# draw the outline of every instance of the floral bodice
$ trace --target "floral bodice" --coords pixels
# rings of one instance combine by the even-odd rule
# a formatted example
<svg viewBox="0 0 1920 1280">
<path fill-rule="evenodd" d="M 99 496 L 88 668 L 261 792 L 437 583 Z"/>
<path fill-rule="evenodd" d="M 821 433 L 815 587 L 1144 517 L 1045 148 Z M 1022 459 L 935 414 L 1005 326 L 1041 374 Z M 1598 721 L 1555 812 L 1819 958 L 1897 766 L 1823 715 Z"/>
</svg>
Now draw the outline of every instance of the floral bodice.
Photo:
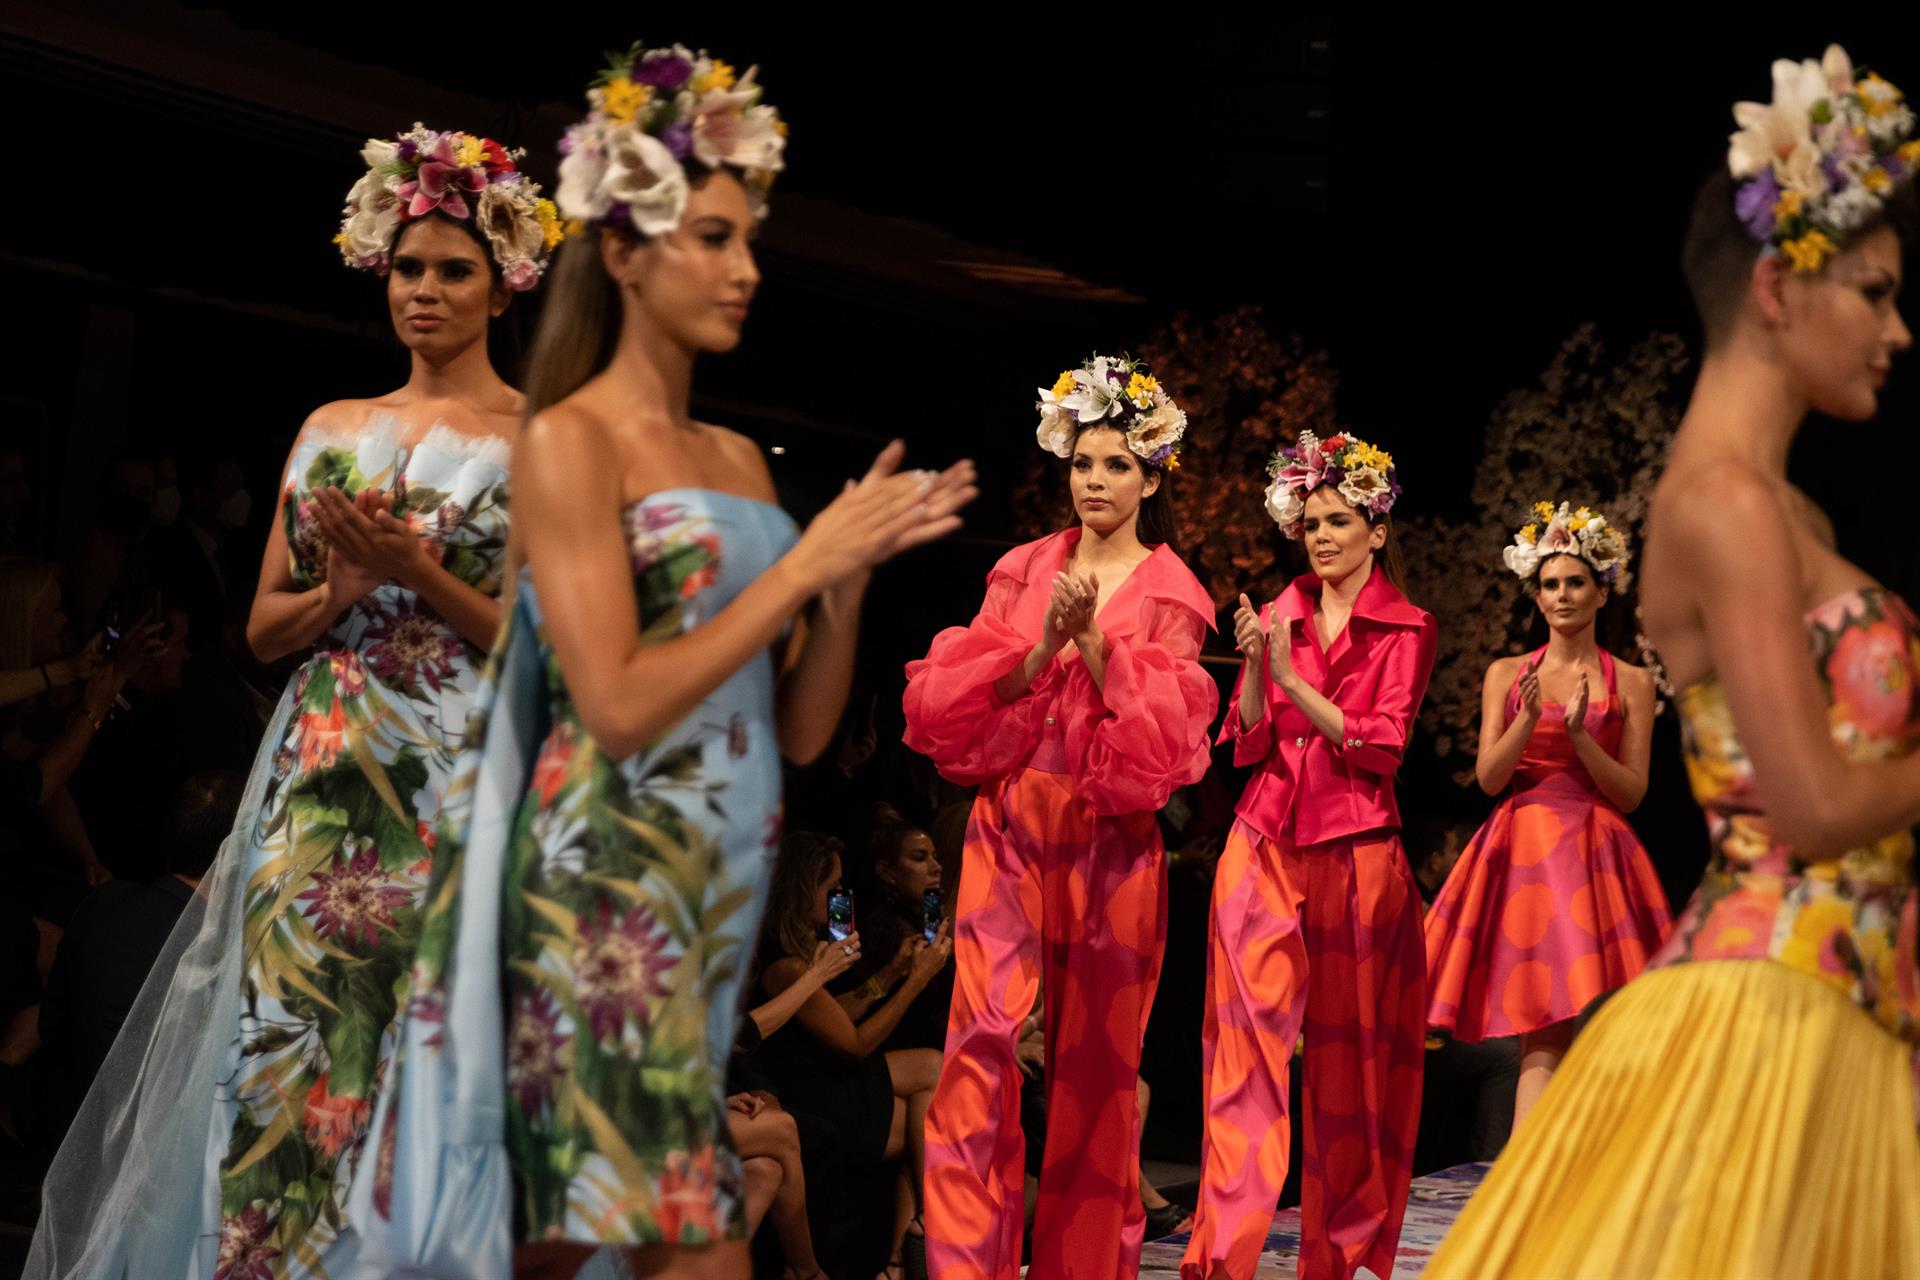
<svg viewBox="0 0 1920 1280">
<path fill-rule="evenodd" d="M 401 423 L 382 417 L 358 434 L 343 436 L 310 430 L 297 445 L 284 478 L 282 512 L 293 582 L 304 590 L 320 584 L 326 576 L 326 542 L 314 517 L 315 491 L 335 486 L 352 496 L 370 487 L 392 495 L 392 511 L 411 527 L 450 574 L 487 595 L 500 593 L 507 535 L 509 441 L 495 436 L 469 436 L 437 424 L 415 445 L 400 444 Z M 356 652 L 368 674 L 420 705 L 447 736 L 450 746 L 464 727 L 465 699 L 441 716 L 430 712 L 455 683 L 470 687 L 480 654 L 411 591 L 390 580 L 375 588 L 336 620 L 319 644 L 322 653 Z"/>
<path fill-rule="evenodd" d="M 1756 794 L 1752 764 L 1742 744 L 1721 686 L 1710 677 L 1679 694 L 1686 764 L 1694 796 L 1707 815 L 1712 848 L 1708 871 L 1656 963 L 1729 958 L 1768 958 L 1811 974 L 1846 994 L 1893 1033 L 1920 1044 L 1920 970 L 1916 969 L 1916 904 L 1912 833 L 1903 830 L 1829 858 L 1806 858 L 1776 837 Z M 1851 761 L 1863 763 L 1904 756 L 1920 745 L 1920 701 L 1914 694 L 1920 671 L 1920 625 L 1902 601 L 1879 587 L 1848 592 L 1806 615 L 1812 660 L 1827 699 L 1834 748 Z"/>
</svg>

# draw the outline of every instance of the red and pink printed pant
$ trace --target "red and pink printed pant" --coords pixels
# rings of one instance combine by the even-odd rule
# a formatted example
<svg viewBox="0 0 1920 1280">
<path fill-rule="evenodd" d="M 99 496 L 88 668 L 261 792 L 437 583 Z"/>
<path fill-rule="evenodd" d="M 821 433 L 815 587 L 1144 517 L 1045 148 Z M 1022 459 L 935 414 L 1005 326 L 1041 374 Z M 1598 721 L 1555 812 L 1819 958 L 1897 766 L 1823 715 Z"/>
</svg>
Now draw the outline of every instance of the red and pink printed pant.
<svg viewBox="0 0 1920 1280">
<path fill-rule="evenodd" d="M 1181 1266 L 1185 1280 L 1221 1275 L 1250 1280 L 1265 1242 L 1289 1162 L 1288 1074 L 1301 1029 L 1305 1029 L 1303 1220 L 1299 1276 L 1348 1280 L 1361 1265 L 1390 1278 L 1406 1203 L 1420 1108 L 1425 1026 L 1424 956 L 1419 899 L 1397 836 L 1387 833 L 1305 847 L 1270 839 L 1236 821 L 1217 866 L 1212 901 L 1203 1056 L 1206 1108 L 1202 1182 L 1194 1232 Z"/>
<path fill-rule="evenodd" d="M 1020 1266 L 1025 1189 L 1016 1038 L 1044 974 L 1048 1120 L 1029 1276 L 1034 1280 L 1131 1280 L 1137 1273 L 1145 1220 L 1138 1189 L 1139 1118 L 1135 1091 L 1142 1041 L 1160 971 L 1165 935 L 1166 889 L 1163 847 L 1152 813 L 1097 818 L 1073 793 L 1069 776 L 1029 768 L 983 788 L 971 814 L 956 905 L 956 981 L 941 1078 L 926 1119 L 925 1219 L 930 1274 L 936 1280 L 1017 1280 Z"/>
</svg>

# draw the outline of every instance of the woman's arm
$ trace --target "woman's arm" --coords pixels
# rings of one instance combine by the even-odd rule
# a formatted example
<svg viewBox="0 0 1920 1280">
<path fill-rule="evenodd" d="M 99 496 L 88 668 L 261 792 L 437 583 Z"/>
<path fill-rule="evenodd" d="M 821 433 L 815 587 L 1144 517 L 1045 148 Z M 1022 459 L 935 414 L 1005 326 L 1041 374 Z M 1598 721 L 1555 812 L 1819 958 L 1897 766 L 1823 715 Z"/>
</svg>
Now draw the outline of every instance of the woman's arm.
<svg viewBox="0 0 1920 1280">
<path fill-rule="evenodd" d="M 856 1025 L 841 1006 L 823 991 L 817 991 L 804 1002 L 796 1015 L 801 1025 L 830 1048 L 851 1060 L 868 1057 L 890 1036 L 912 1004 L 951 954 L 952 944 L 948 925 L 943 925 L 935 941 L 917 952 L 907 976 L 892 996 L 879 1006 L 866 1020 Z M 769 968 L 765 979 L 768 990 L 777 994 L 796 981 L 802 972 L 800 960 L 788 957 Z"/>
<path fill-rule="evenodd" d="M 285 528 L 285 504 L 293 498 L 283 489 L 263 555 L 256 594 L 247 625 L 248 645 L 259 660 L 267 664 L 311 646 L 347 608 L 378 585 L 381 579 L 330 548 L 325 582 L 303 590 L 294 583 Z"/>
<path fill-rule="evenodd" d="M 1515 659 L 1499 659 L 1489 666 L 1483 681 L 1480 743 L 1476 763 L 1476 777 L 1481 790 L 1490 796 L 1499 796 L 1508 786 L 1542 713 L 1543 706 L 1537 675 L 1537 661 L 1521 661 L 1518 676 L 1514 674 Z M 1521 686 L 1522 695 L 1519 713 L 1508 723 L 1505 713 L 1509 695 L 1516 682 Z"/>
<path fill-rule="evenodd" d="M 329 543 L 382 581 L 391 580 L 413 592 L 469 643 L 483 650 L 491 647 L 504 613 L 501 601 L 460 580 L 442 566 L 424 539 L 387 508 L 391 497 L 382 490 L 365 490 L 351 499 L 338 489 L 327 488 L 315 494 Z"/>
<path fill-rule="evenodd" d="M 762 1039 L 769 1037 L 793 1017 L 805 1003 L 854 962 L 859 953 L 858 934 L 854 933 L 842 942 L 822 942 L 816 948 L 811 962 L 792 979 L 787 987 L 765 1003 L 752 1009 L 748 1015 Z"/>
<path fill-rule="evenodd" d="M 1654 699 L 1651 678 L 1643 670 L 1620 663 L 1616 665 L 1616 686 L 1623 705 L 1623 729 L 1620 758 L 1616 759 L 1585 731 L 1584 718 L 1589 695 L 1584 680 L 1574 705 L 1568 706 L 1567 733 L 1590 777 L 1609 800 L 1625 814 L 1636 809 L 1647 791 Z"/>
<path fill-rule="evenodd" d="M 1889 762 L 1855 763 L 1844 758 L 1832 740 L 1828 706 L 1809 658 L 1800 576 L 1800 558 L 1786 513 L 1761 479 L 1733 464 L 1720 464 L 1700 477 L 1701 491 L 1715 496 L 1711 503 L 1678 503 L 1661 512 L 1660 536 L 1686 548 L 1689 567 L 1686 588 L 1703 627 L 1716 676 L 1753 769 L 1755 791 L 1775 833 L 1803 857 L 1829 857 L 1920 823 L 1920 753 Z"/>
<path fill-rule="evenodd" d="M 972 494 L 966 486 L 931 486 L 914 474 L 895 474 L 904 447 L 888 446 L 866 478 L 824 509 L 791 550 L 712 617 L 690 631 L 643 645 L 628 550 L 620 518 L 620 472 L 613 449 L 593 422 L 563 409 L 546 413 L 527 426 L 516 449 L 515 520 L 538 591 L 551 642 L 583 722 L 603 752 L 622 759 L 658 739 L 775 640 L 792 615 L 822 590 L 904 548 L 942 535 L 958 525 L 956 511 Z"/>
</svg>

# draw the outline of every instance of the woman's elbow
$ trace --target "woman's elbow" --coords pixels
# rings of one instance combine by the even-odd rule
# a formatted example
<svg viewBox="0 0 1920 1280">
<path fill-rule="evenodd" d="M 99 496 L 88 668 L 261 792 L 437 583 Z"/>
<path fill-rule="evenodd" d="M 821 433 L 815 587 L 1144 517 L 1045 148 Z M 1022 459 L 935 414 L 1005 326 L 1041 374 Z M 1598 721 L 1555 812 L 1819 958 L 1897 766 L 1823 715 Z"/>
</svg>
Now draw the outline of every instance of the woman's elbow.
<svg viewBox="0 0 1920 1280">
<path fill-rule="evenodd" d="M 575 697 L 574 703 L 582 725 L 598 750 L 612 761 L 622 761 L 642 750 L 654 736 L 651 728 L 636 716 L 624 713 L 611 698 L 591 697 Z"/>
<path fill-rule="evenodd" d="M 782 723 L 778 730 L 779 747 L 784 758 L 796 767 L 805 768 L 815 763 L 825 750 L 832 734 L 807 730 Z"/>
<path fill-rule="evenodd" d="M 1476 769 L 1476 782 L 1482 792 L 1489 797 L 1497 797 L 1504 788 L 1504 784 L 1494 778 L 1490 772 L 1485 769 Z"/>
</svg>

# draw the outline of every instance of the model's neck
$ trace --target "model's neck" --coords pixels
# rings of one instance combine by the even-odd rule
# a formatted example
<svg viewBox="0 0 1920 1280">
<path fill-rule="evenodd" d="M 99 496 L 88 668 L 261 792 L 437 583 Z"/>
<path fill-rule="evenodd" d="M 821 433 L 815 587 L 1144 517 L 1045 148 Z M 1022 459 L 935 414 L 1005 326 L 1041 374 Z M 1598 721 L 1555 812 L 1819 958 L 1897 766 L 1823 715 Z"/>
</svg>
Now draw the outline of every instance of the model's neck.
<svg viewBox="0 0 1920 1280">
<path fill-rule="evenodd" d="M 664 334 L 661 330 L 630 309 L 623 319 L 621 334 L 606 374 L 638 403 L 657 407 L 675 426 L 690 427 L 693 422 L 690 407 L 692 374 L 697 353 Z"/>
<path fill-rule="evenodd" d="M 1763 473 L 1785 479 L 1789 450 L 1810 406 L 1783 365 L 1760 350 L 1757 340 L 1737 335 L 1722 349 L 1710 352 L 1704 361 L 1686 412 L 1674 439 L 1673 451 L 1739 461 Z"/>
<path fill-rule="evenodd" d="M 1590 622 L 1575 631 L 1550 630 L 1545 655 L 1557 666 L 1583 665 L 1597 657 L 1598 649 L 1594 623 Z"/>
<path fill-rule="evenodd" d="M 412 357 L 409 379 L 400 393 L 407 400 L 449 400 L 473 404 L 485 404 L 511 391 L 491 366 L 484 339 L 471 344 L 444 360 L 434 361 L 416 351 Z"/>
</svg>

